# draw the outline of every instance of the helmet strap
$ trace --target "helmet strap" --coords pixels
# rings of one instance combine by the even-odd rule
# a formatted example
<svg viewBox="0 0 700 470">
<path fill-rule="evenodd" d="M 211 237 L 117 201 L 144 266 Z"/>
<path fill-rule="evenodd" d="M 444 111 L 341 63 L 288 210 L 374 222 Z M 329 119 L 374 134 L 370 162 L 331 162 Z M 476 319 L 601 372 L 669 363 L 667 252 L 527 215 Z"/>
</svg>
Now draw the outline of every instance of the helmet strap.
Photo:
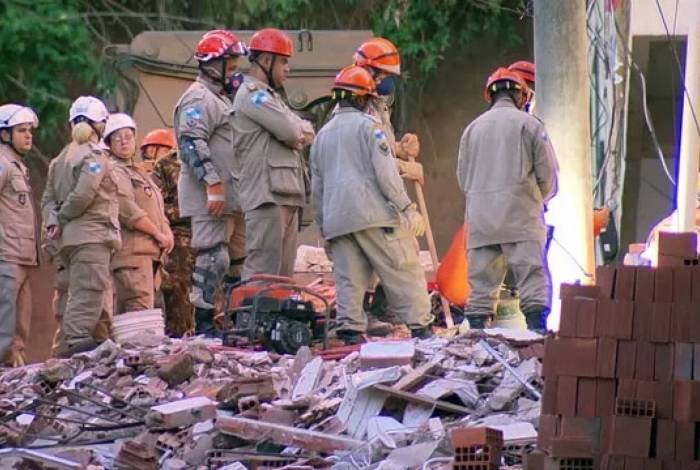
<svg viewBox="0 0 700 470">
<path fill-rule="evenodd" d="M 268 81 L 269 86 L 276 90 L 280 88 L 274 82 L 272 73 L 274 68 L 275 62 L 276 64 L 277 55 L 272 53 L 268 53 L 271 57 L 270 67 L 266 69 L 259 61 L 259 56 L 254 58 L 252 61 L 252 63 L 259 67 L 265 75 Z"/>
</svg>

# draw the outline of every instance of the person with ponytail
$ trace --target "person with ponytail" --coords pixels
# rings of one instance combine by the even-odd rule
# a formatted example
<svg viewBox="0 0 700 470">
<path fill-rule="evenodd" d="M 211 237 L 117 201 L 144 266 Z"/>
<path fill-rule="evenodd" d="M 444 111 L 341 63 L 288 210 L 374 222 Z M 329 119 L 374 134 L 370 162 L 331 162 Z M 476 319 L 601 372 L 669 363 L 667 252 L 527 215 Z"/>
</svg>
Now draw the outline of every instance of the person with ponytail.
<svg viewBox="0 0 700 470">
<path fill-rule="evenodd" d="M 60 328 L 53 352 L 59 357 L 68 357 L 75 353 L 91 350 L 106 338 L 106 326 L 111 315 L 112 302 L 109 266 L 113 251 L 121 246 L 117 189 L 112 172 L 112 164 L 99 144 L 109 114 L 102 100 L 89 96 L 82 96 L 73 102 L 68 113 L 72 131 L 72 140 L 51 163 L 42 202 L 46 243 L 55 254 L 60 269 L 56 287 L 62 287 L 65 298 L 54 300 L 62 309 L 56 313 L 60 320 Z"/>
</svg>

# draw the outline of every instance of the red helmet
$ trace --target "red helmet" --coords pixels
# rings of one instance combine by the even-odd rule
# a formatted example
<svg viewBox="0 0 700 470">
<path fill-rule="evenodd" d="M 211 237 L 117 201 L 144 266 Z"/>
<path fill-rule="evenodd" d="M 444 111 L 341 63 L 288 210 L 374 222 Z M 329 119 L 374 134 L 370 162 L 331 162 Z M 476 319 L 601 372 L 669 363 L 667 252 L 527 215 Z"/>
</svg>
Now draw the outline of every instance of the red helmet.
<svg viewBox="0 0 700 470">
<path fill-rule="evenodd" d="M 367 95 L 376 96 L 376 84 L 370 73 L 365 69 L 358 66 L 352 65 L 344 68 L 335 76 L 334 90 L 339 89 L 348 91 L 356 95 L 362 96 Z"/>
<path fill-rule="evenodd" d="M 534 84 L 535 82 L 535 67 L 533 63 L 528 61 L 518 61 L 508 66 L 508 70 L 514 72 L 518 73 L 526 82 Z"/>
<path fill-rule="evenodd" d="M 141 143 L 140 148 L 142 149 L 147 146 L 152 145 L 162 146 L 171 148 L 175 148 L 177 145 L 174 131 L 171 129 L 156 129 L 149 132 L 143 139 Z"/>
<path fill-rule="evenodd" d="M 273 28 L 267 28 L 258 31 L 251 37 L 249 49 L 256 52 L 264 52 L 289 57 L 293 56 L 293 41 L 281 30 Z"/>
<path fill-rule="evenodd" d="M 529 88 L 524 80 L 522 76 L 505 68 L 499 68 L 489 76 L 484 91 L 484 98 L 489 104 L 492 103 L 492 94 L 500 90 L 507 89 L 518 90 L 527 94 L 529 92 Z"/>
<path fill-rule="evenodd" d="M 363 67 L 372 67 L 394 75 L 400 75 L 400 56 L 397 48 L 392 42 L 383 38 L 377 37 L 368 40 L 361 44 L 354 55 L 354 59 L 355 65 Z"/>
<path fill-rule="evenodd" d="M 237 38 L 233 33 L 223 30 L 213 30 L 204 34 L 196 47 L 195 58 L 201 62 L 207 62 L 214 59 L 219 59 L 237 56 L 245 55 L 246 51 L 245 46 Z"/>
</svg>

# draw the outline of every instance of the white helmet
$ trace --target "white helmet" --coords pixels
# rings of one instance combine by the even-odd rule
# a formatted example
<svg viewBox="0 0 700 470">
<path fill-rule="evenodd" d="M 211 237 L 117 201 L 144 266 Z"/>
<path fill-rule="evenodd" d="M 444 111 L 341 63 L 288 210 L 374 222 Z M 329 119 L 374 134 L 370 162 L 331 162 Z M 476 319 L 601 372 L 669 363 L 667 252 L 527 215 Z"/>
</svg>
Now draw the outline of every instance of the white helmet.
<svg viewBox="0 0 700 470">
<path fill-rule="evenodd" d="M 31 108 L 15 104 L 8 104 L 0 106 L 0 129 L 7 128 L 11 128 L 18 125 L 30 123 L 34 128 L 38 127 L 39 123 L 37 115 Z"/>
<path fill-rule="evenodd" d="M 98 122 L 105 121 L 109 114 L 105 105 L 100 99 L 90 96 L 81 96 L 74 101 L 71 106 L 69 112 L 69 121 L 72 122 L 78 117 L 82 116 L 94 122 Z"/>
<path fill-rule="evenodd" d="M 136 124 L 132 118 L 128 115 L 124 113 L 114 113 L 109 115 L 106 122 L 105 129 L 103 135 L 103 140 L 106 142 L 111 134 L 118 130 L 125 128 L 130 128 L 136 131 Z"/>
</svg>

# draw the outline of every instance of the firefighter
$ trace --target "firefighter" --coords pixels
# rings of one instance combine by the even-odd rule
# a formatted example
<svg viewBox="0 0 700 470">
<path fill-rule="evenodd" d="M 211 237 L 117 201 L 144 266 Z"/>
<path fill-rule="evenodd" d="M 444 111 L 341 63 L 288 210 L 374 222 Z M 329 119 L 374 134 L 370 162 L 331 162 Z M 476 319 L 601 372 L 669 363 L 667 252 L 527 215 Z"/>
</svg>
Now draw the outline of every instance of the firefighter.
<svg viewBox="0 0 700 470">
<path fill-rule="evenodd" d="M 508 70 L 516 73 L 520 75 L 526 83 L 528 87 L 528 90 L 526 103 L 522 109 L 533 115 L 535 104 L 535 65 L 531 62 L 523 60 L 515 62 L 508 66 Z"/>
<path fill-rule="evenodd" d="M 521 305 L 529 329 L 541 330 L 550 308 L 550 288 L 544 258 L 546 229 L 543 218 L 544 204 L 556 193 L 558 165 L 543 122 L 533 116 L 520 111 L 526 102 L 528 94 L 527 83 L 517 74 L 500 67 L 488 79 L 484 93 L 486 101 L 491 105 L 490 109 L 473 121 L 465 130 L 460 140 L 457 175 L 459 184 L 466 197 L 466 218 L 469 229 L 468 263 L 471 292 L 466 311 L 470 324 L 474 327 L 483 327 L 495 315 L 499 292 L 508 268 L 512 270 L 520 293 Z"/>
<path fill-rule="evenodd" d="M 367 327 L 367 317 L 363 311 L 363 297 L 373 272 L 377 273 L 385 290 L 389 306 L 409 326 L 413 337 L 428 337 L 431 333 L 432 318 L 424 271 L 419 262 L 415 239 L 425 231 L 425 222 L 408 196 L 395 164 L 390 142 L 380 122 L 366 112 L 372 98 L 377 96 L 375 82 L 366 70 L 356 65 L 344 69 L 336 76 L 333 97 L 339 103 L 339 110 L 318 134 L 311 149 L 312 199 L 316 221 L 327 244 L 327 250 L 334 263 L 333 270 L 337 289 L 338 337 L 351 344 L 359 342 Z"/>
<path fill-rule="evenodd" d="M 29 280 L 30 269 L 39 264 L 37 226 L 37 216 L 27 170 L 22 158 L 32 149 L 32 135 L 39 122 L 36 114 L 31 108 L 14 104 L 0 105 L 0 218 L 2 222 L 0 226 L 0 358 L 4 364 L 12 366 L 25 365 L 26 359 L 24 351 L 29 334 L 31 315 L 31 298 Z"/>
<path fill-rule="evenodd" d="M 164 205 L 160 191 L 145 171 L 134 162 L 136 150 L 136 124 L 129 115 L 121 113 L 110 114 L 105 127 L 103 141 L 109 149 L 108 153 L 114 168 L 113 173 L 116 184 L 119 204 L 119 220 L 121 228 L 122 241 L 121 248 L 113 254 L 111 269 L 115 300 L 114 307 L 115 314 L 151 309 L 154 307 L 154 292 L 159 289 L 158 275 L 162 252 L 169 253 L 173 247 L 173 236 L 164 212 Z"/>
<path fill-rule="evenodd" d="M 149 132 L 143 139 L 140 146 L 141 160 L 139 166 L 149 174 L 151 174 L 157 161 L 170 154 L 177 146 L 174 132 L 170 129 L 156 129 Z"/>
<path fill-rule="evenodd" d="M 74 101 L 69 111 L 69 118 L 72 128 L 72 140 L 52 162 L 50 167 L 42 203 L 46 236 L 58 247 L 58 254 L 67 284 L 67 297 L 60 327 L 62 334 L 57 336 L 61 342 L 55 350 L 58 356 L 66 357 L 78 352 L 89 350 L 97 346 L 96 336 L 101 337 L 98 324 L 107 320 L 111 314 L 111 285 L 109 269 L 112 251 L 120 247 L 119 214 L 116 186 L 112 172 L 112 165 L 99 144 L 108 115 L 105 105 L 97 98 L 83 96 Z"/>
<path fill-rule="evenodd" d="M 191 234 L 189 218 L 181 217 L 178 208 L 178 200 L 177 187 L 181 164 L 178 155 L 173 134 L 172 145 L 168 147 L 171 142 L 164 131 L 173 132 L 168 130 L 156 130 L 148 134 L 144 139 L 148 141 L 150 148 L 157 148 L 155 165 L 151 177 L 159 187 L 163 198 L 165 210 L 174 238 L 174 247 L 165 262 L 161 290 L 166 320 L 166 330 L 169 335 L 180 336 L 193 329 L 193 308 L 188 295 L 192 286 L 192 269 L 195 263 L 195 255 L 190 246 Z"/>
<path fill-rule="evenodd" d="M 200 74 L 178 101 L 175 111 L 174 126 L 179 150 L 178 155 L 182 164 L 178 184 L 178 204 L 181 217 L 191 217 L 191 248 L 197 253 L 192 278 L 190 300 L 195 307 L 195 330 L 197 334 L 217 335 L 214 320 L 214 304 L 226 272 L 234 279 L 240 277 L 240 269 L 245 258 L 245 229 L 240 207 L 238 188 L 240 174 L 239 163 L 233 152 L 232 139 L 233 132 L 232 123 L 231 80 L 238 65 L 239 57 L 246 54 L 245 46 L 230 32 L 219 29 L 206 33 L 198 43 L 195 54 Z"/>
<path fill-rule="evenodd" d="M 293 41 L 282 31 L 271 28 L 257 31 L 251 39 L 249 47 L 251 68 L 234 99 L 234 139 L 237 155 L 241 158 L 242 170 L 240 181 L 241 204 L 245 213 L 247 252 L 243 277 L 247 279 L 254 274 L 265 274 L 293 276 L 300 216 L 306 198 L 305 167 L 300 151 L 312 143 L 314 134 L 312 124 L 299 118 L 285 103 L 280 92 L 289 73 L 289 60 L 293 53 Z"/>
</svg>

